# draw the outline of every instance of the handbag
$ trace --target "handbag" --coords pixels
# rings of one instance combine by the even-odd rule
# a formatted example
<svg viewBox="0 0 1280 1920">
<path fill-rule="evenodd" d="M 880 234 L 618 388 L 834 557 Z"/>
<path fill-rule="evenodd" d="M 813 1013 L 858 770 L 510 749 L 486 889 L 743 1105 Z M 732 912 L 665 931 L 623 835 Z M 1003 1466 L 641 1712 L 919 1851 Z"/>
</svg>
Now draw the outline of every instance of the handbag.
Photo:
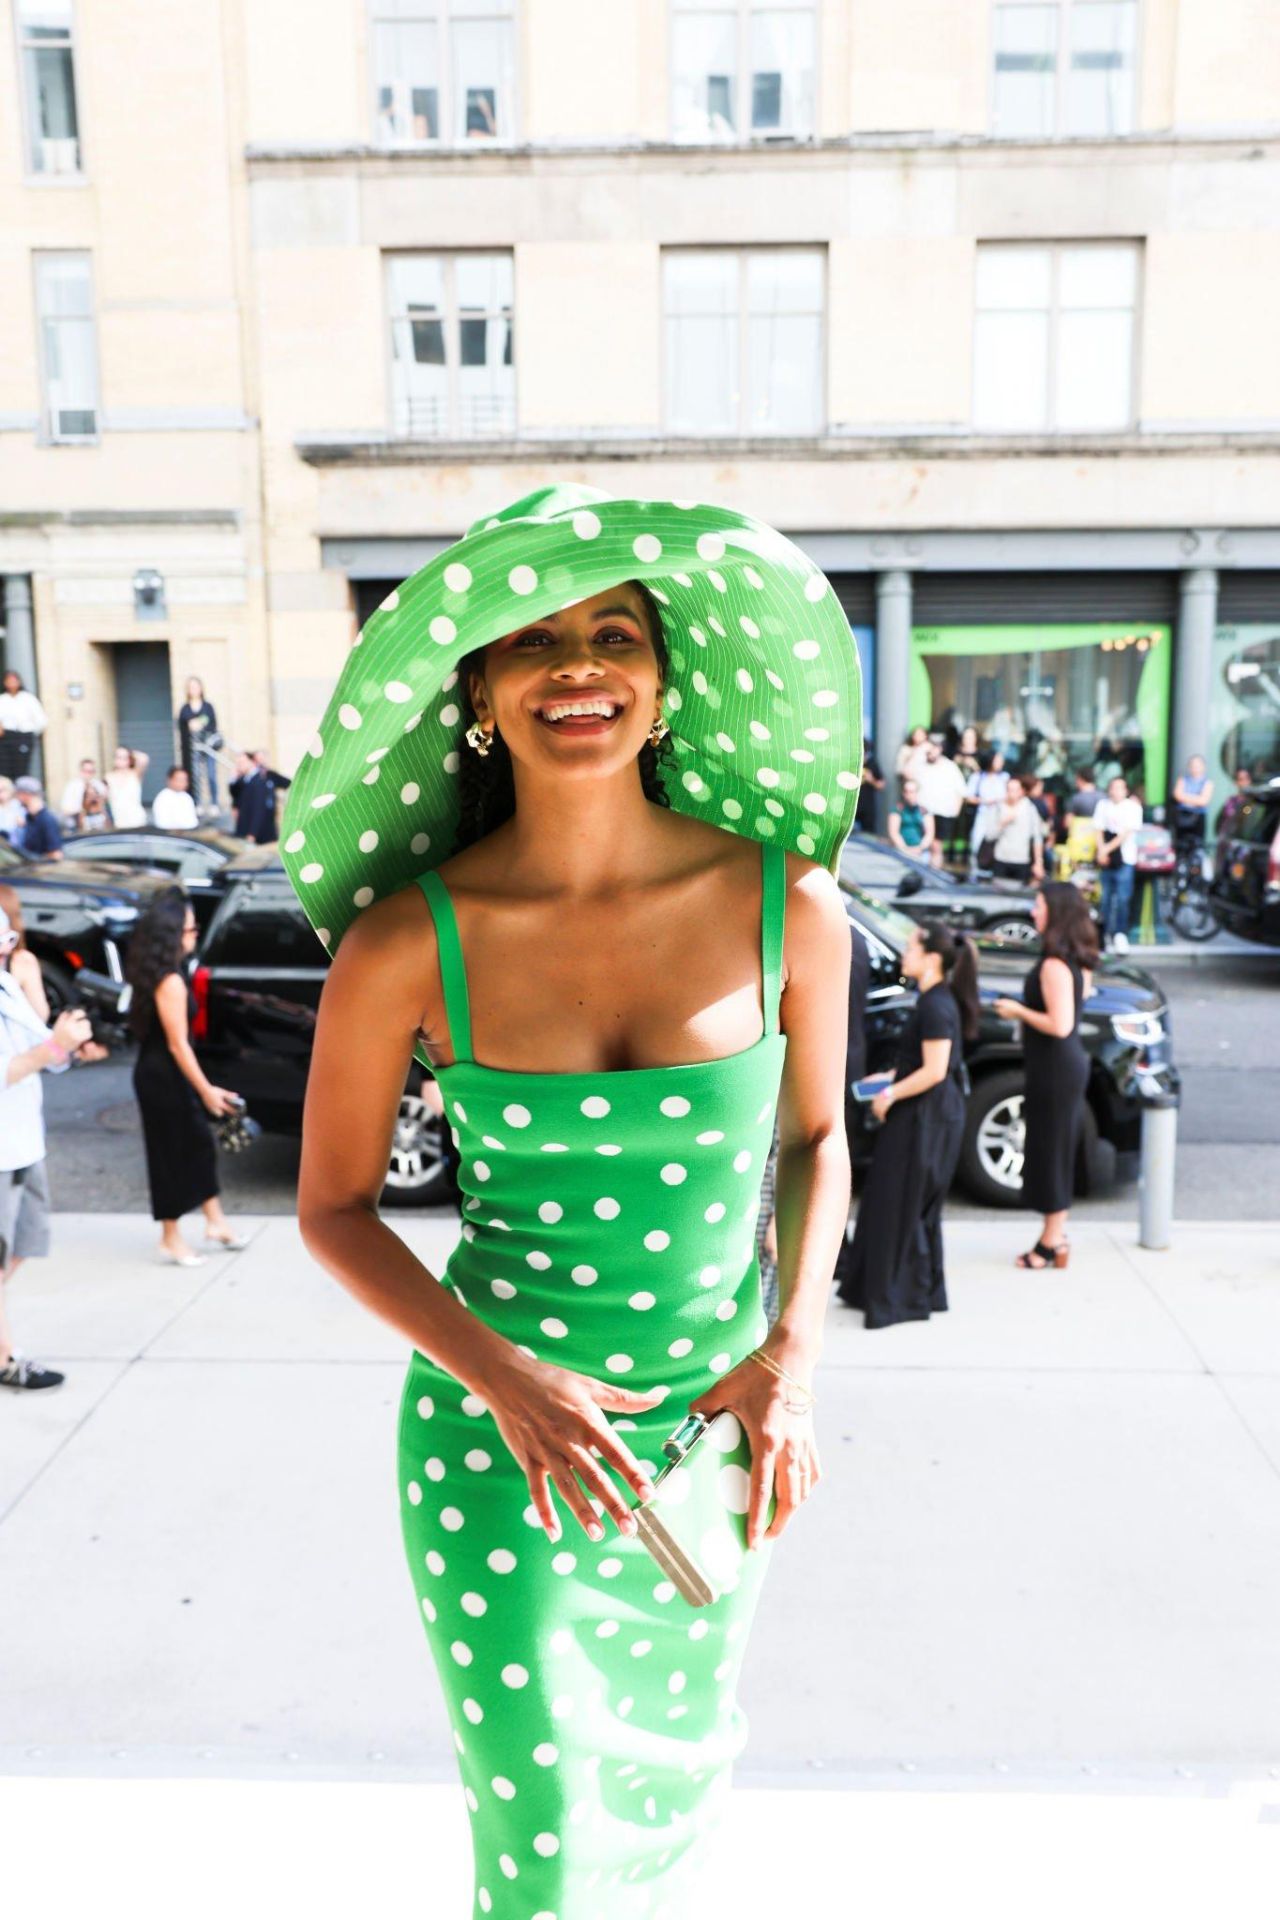
<svg viewBox="0 0 1280 1920">
<path fill-rule="evenodd" d="M 242 1102 L 239 1108 L 229 1114 L 223 1115 L 213 1122 L 213 1129 L 217 1145 L 228 1152 L 243 1152 L 262 1134 L 261 1125 L 248 1114 L 246 1105 Z"/>
<path fill-rule="evenodd" d="M 708 1606 L 738 1585 L 747 1552 L 747 1516 L 751 1463 L 750 1449 L 742 1423 L 730 1409 L 722 1409 L 709 1417 L 691 1412 L 662 1444 L 668 1463 L 654 1476 L 654 1495 L 634 1508 L 639 1537 L 663 1573 L 692 1607 Z M 765 1520 L 768 1525 L 776 1513 L 776 1497 L 771 1491 Z"/>
</svg>

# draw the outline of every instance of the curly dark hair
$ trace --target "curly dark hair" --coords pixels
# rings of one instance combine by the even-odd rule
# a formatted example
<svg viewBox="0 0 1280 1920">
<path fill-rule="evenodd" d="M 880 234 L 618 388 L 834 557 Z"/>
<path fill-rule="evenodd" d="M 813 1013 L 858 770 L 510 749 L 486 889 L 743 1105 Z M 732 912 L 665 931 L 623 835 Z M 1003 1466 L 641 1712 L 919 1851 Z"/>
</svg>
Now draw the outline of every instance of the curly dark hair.
<svg viewBox="0 0 1280 1920">
<path fill-rule="evenodd" d="M 495 728 L 489 752 L 483 758 L 463 742 L 459 770 L 459 818 L 451 853 L 456 853 L 482 839 L 514 815 L 516 801 L 510 750 Z M 668 733 L 657 747 L 647 741 L 637 756 L 642 789 L 646 799 L 659 806 L 670 806 L 662 771 L 670 764 L 671 738 Z M 663 686 L 666 682 L 669 657 L 660 611 L 652 596 L 640 581 L 631 581 L 643 604 Z M 462 658 L 458 671 L 460 701 L 467 726 L 477 719 L 470 697 L 469 673 L 483 671 L 483 647 Z"/>
<path fill-rule="evenodd" d="M 162 979 L 172 972 L 182 972 L 182 930 L 188 909 L 188 898 L 182 886 L 172 885 L 156 895 L 139 917 L 130 937 L 124 971 L 126 980 L 133 990 L 127 1018 L 130 1031 L 139 1041 L 144 1038 L 154 1016 L 154 990 Z"/>
<path fill-rule="evenodd" d="M 1080 891 L 1071 882 L 1046 882 L 1040 888 L 1047 910 L 1047 921 L 1042 942 L 1044 954 L 1069 962 L 1073 960 L 1084 970 L 1093 970 L 1099 962 L 1099 947 L 1097 931 L 1085 900 Z"/>
</svg>

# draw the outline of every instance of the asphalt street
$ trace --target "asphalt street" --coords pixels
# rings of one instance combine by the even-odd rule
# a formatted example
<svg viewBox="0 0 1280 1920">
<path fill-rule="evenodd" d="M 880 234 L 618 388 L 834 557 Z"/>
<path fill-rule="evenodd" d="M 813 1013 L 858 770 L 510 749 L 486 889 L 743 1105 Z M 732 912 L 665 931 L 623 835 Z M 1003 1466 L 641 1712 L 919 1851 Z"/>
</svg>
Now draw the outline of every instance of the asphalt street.
<svg viewBox="0 0 1280 1920">
<path fill-rule="evenodd" d="M 1180 1116 L 1176 1211 L 1181 1219 L 1274 1218 L 1274 1151 L 1280 1143 L 1280 952 L 1227 957 L 1207 949 L 1194 959 L 1151 964 L 1170 998 L 1175 1055 L 1184 1077 L 1184 1103 Z M 79 1211 L 147 1211 L 148 1203 L 139 1120 L 132 1093 L 130 1057 L 121 1055 L 98 1066 L 44 1079 L 54 1207 Z M 243 1156 L 222 1156 L 223 1200 L 229 1212 L 290 1215 L 295 1210 L 299 1146 L 296 1140 L 264 1136 Z M 1136 1156 L 1075 1210 L 1077 1219 L 1116 1220 L 1137 1214 Z M 981 1216 L 982 1212 L 957 1193 L 951 1205 L 956 1217 Z"/>
</svg>

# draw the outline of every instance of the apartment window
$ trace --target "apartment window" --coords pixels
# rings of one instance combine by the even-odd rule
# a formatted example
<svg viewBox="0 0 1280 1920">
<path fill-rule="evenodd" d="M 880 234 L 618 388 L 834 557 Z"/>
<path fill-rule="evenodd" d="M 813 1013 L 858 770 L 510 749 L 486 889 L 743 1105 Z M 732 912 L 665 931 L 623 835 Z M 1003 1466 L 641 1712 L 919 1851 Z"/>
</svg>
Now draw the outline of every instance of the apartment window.
<svg viewBox="0 0 1280 1920">
<path fill-rule="evenodd" d="M 806 135 L 814 130 L 816 7 L 811 0 L 672 0 L 672 136 L 679 140 L 733 141 L 754 138 L 785 138 Z"/>
<path fill-rule="evenodd" d="M 74 69 L 72 0 L 19 0 L 17 15 L 27 133 L 29 171 L 42 175 L 74 174 L 80 172 L 81 163 Z"/>
<path fill-rule="evenodd" d="M 996 0 L 994 26 L 993 132 L 999 137 L 1112 136 L 1131 132 L 1134 120 L 1137 0 Z"/>
<path fill-rule="evenodd" d="M 393 412 L 396 432 L 410 436 L 465 438 L 515 431 L 513 340 L 513 265 L 510 253 L 390 255 L 388 264 L 392 343 Z"/>
<path fill-rule="evenodd" d="M 814 434 L 822 430 L 824 410 L 823 350 L 824 258 L 820 249 L 767 248 L 744 250 L 668 250 L 664 255 L 664 284 L 667 426 L 673 433 L 707 435 Z"/>
<path fill-rule="evenodd" d="M 60 442 L 94 439 L 98 431 L 97 359 L 90 264 L 88 254 L 37 254 L 35 274 L 46 436 Z"/>
<path fill-rule="evenodd" d="M 978 248 L 975 327 L 974 427 L 987 432 L 1120 431 L 1132 425 L 1134 379 L 1133 368 L 1139 249 L 1135 243 L 1075 245 L 986 244 Z"/>
<path fill-rule="evenodd" d="M 511 139 L 514 131 L 514 26 L 512 0 L 373 0 L 371 23 L 377 137 L 383 145 L 409 146 Z"/>
</svg>

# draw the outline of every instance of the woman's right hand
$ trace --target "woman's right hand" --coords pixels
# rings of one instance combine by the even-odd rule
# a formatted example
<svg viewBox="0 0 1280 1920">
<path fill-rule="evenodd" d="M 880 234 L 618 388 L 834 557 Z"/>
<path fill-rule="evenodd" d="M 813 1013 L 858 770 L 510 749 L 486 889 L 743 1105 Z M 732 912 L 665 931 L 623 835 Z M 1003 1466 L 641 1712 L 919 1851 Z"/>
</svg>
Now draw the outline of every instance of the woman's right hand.
<svg viewBox="0 0 1280 1920">
<path fill-rule="evenodd" d="M 211 1087 L 209 1095 L 205 1097 L 203 1103 L 211 1116 L 215 1118 L 221 1118 L 238 1110 L 241 1103 L 241 1097 L 233 1091 L 217 1087 Z"/>
<path fill-rule="evenodd" d="M 92 1039 L 92 1027 L 88 1016 L 83 1009 L 67 1009 L 58 1015 L 51 1028 L 51 1034 L 55 1043 L 68 1055 Z"/>
<path fill-rule="evenodd" d="M 559 1540 L 561 1529 L 548 1482 L 553 1483 L 590 1538 L 600 1540 L 604 1533 L 580 1481 L 603 1505 L 623 1533 L 634 1533 L 636 1526 L 618 1483 L 605 1468 L 614 1467 L 642 1500 L 650 1498 L 655 1490 L 645 1471 L 604 1417 L 604 1410 L 632 1414 L 650 1410 L 664 1398 L 662 1388 L 640 1392 L 550 1364 L 522 1359 L 522 1364 L 505 1377 L 496 1389 L 480 1392 L 494 1416 L 502 1438 L 528 1479 L 534 1508 L 550 1539 Z"/>
</svg>

